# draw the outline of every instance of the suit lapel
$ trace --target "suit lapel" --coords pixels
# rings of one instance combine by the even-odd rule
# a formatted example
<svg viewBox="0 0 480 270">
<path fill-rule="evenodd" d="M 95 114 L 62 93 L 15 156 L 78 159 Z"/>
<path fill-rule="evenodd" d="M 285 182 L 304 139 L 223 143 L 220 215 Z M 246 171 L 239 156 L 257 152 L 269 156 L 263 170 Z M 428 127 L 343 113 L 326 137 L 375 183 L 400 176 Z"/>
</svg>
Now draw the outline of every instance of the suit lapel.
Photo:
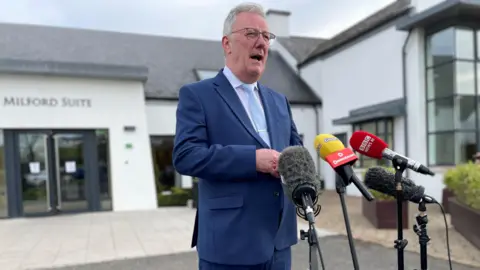
<svg viewBox="0 0 480 270">
<path fill-rule="evenodd" d="M 258 83 L 259 93 L 262 101 L 268 128 L 269 136 L 272 149 L 275 149 L 279 145 L 277 139 L 279 138 L 278 133 L 277 124 L 278 126 L 278 120 L 276 117 L 276 109 L 275 102 L 273 98 L 272 93 L 266 89 Z"/>
<path fill-rule="evenodd" d="M 251 121 L 237 94 L 223 73 L 223 68 L 217 75 L 214 80 L 214 88 L 222 98 L 227 104 L 233 113 L 245 128 L 263 147 L 268 148 L 268 146 L 261 138 L 257 133 L 251 123 Z"/>
</svg>

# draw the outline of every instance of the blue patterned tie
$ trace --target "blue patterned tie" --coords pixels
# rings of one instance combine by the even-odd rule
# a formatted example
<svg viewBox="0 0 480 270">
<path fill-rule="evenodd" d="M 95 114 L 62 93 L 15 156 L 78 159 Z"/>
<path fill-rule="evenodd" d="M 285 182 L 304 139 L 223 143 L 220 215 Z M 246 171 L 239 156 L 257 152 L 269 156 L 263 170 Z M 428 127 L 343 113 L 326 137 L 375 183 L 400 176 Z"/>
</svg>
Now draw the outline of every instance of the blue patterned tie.
<svg viewBox="0 0 480 270">
<path fill-rule="evenodd" d="M 266 144 L 270 146 L 270 142 L 268 130 L 265 115 L 261 106 L 260 102 L 255 94 L 255 87 L 251 85 L 243 85 L 242 87 L 245 91 L 247 95 L 250 114 L 256 131 Z"/>
</svg>

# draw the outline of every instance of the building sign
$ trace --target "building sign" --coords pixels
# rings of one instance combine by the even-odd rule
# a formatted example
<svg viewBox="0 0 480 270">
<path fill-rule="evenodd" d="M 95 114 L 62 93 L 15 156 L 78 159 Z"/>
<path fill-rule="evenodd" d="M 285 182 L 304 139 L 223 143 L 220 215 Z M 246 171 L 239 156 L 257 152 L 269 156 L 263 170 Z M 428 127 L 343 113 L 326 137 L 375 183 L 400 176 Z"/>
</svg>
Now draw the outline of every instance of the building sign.
<svg viewBox="0 0 480 270">
<path fill-rule="evenodd" d="M 2 105 L 5 107 L 51 107 L 80 108 L 89 108 L 93 105 L 91 99 L 75 98 L 70 98 L 66 97 L 60 98 L 53 98 L 31 97 L 11 97 L 5 96 L 3 98 Z"/>
</svg>

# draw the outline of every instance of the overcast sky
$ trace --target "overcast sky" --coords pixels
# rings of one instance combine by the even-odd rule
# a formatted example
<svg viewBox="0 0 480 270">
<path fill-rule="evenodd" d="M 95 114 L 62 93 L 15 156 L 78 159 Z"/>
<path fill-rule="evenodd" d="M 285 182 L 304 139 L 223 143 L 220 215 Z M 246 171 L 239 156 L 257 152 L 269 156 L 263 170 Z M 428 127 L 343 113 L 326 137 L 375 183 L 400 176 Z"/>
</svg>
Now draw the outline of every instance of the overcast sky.
<svg viewBox="0 0 480 270">
<path fill-rule="evenodd" d="M 172 36 L 211 39 L 220 39 L 223 21 L 230 8 L 243 1 L 239 0 L 0 0 L 0 22 L 26 23 L 95 29 Z M 266 8 L 270 8 L 290 11 L 290 31 L 292 35 L 309 36 L 328 38 L 390 3 L 394 0 L 256 0 Z"/>
</svg>

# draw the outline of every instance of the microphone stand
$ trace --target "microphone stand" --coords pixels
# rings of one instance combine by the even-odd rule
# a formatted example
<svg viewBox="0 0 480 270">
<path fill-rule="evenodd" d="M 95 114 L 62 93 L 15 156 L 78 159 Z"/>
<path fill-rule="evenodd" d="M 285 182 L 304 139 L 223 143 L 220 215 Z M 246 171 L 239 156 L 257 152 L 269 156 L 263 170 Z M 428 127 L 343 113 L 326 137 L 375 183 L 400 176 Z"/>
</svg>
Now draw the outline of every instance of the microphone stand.
<svg viewBox="0 0 480 270">
<path fill-rule="evenodd" d="M 303 204 L 303 208 L 305 215 L 305 220 L 307 220 L 309 224 L 308 232 L 303 231 L 305 230 L 300 230 L 300 236 L 301 240 L 308 239 L 309 247 L 309 270 L 318 270 L 319 268 L 317 256 L 317 251 L 322 265 L 322 269 L 325 270 L 325 268 L 322 255 L 318 241 L 318 237 L 315 228 L 315 215 L 313 209 L 313 203 L 312 199 L 309 194 L 303 193 L 302 198 Z"/>
<path fill-rule="evenodd" d="M 397 249 L 398 265 L 398 270 L 404 270 L 404 248 L 408 245 L 408 240 L 403 239 L 403 208 L 402 210 L 403 202 L 403 194 L 402 175 L 404 171 L 407 167 L 408 160 L 397 155 L 392 159 L 392 161 L 395 171 L 396 196 L 397 208 L 397 239 L 395 242 L 394 248 Z"/>
<path fill-rule="evenodd" d="M 340 198 L 342 210 L 344 218 L 348 241 L 349 241 L 350 250 L 352 258 L 354 269 L 357 270 L 359 269 L 359 265 L 357 256 L 351 230 L 350 222 L 349 220 L 347 208 L 344 195 L 346 191 L 346 186 L 343 180 L 342 180 L 338 178 L 336 180 L 336 191 L 338 194 Z"/>
<path fill-rule="evenodd" d="M 421 269 L 422 270 L 427 270 L 427 243 L 428 243 L 430 239 L 428 235 L 427 234 L 427 228 L 428 218 L 426 212 L 426 204 L 424 200 L 422 199 L 419 204 L 418 207 L 419 214 L 416 217 L 417 225 L 416 223 L 413 227 L 414 232 L 419 236 L 420 251 Z"/>
</svg>

